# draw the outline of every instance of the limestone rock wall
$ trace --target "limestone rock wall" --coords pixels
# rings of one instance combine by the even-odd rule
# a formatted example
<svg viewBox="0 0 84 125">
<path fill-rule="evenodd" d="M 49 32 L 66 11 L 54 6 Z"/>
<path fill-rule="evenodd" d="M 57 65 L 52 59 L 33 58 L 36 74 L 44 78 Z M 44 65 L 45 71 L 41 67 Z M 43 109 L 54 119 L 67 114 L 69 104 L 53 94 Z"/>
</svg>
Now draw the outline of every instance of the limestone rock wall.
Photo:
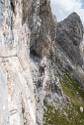
<svg viewBox="0 0 84 125">
<path fill-rule="evenodd" d="M 51 12 L 50 3 L 50 1 L 46 0 L 40 1 L 42 0 L 35 0 L 37 1 L 31 0 L 0 0 L 0 113 L 0 125 L 31 125 L 42 124 L 43 112 L 43 102 L 45 98 L 47 92 L 46 91 L 48 84 L 52 82 L 49 80 L 53 80 L 53 72 L 51 75 L 51 69 L 50 71 L 49 66 L 51 66 L 51 62 L 49 58 L 53 44 L 53 41 L 55 38 L 56 25 L 55 20 Z"/>
<path fill-rule="evenodd" d="M 23 15 L 24 15 L 23 11 L 25 7 L 23 5 L 24 1 L 18 0 L 12 1 L 14 0 L 6 0 L 0 2 L 1 10 L 0 16 L 2 16 L 2 17 L 0 24 L 0 61 L 1 73 L 0 78 L 1 76 L 0 85 L 0 89 L 3 91 L 0 91 L 1 98 L 0 105 L 0 113 L 1 111 L 0 118 L 0 124 L 3 125 L 14 125 L 14 124 L 18 125 L 22 125 L 26 124 L 27 125 L 31 124 L 32 125 L 36 124 L 35 111 L 35 101 L 34 88 L 32 80 L 32 77 L 30 69 L 29 51 L 30 37 L 30 31 L 27 24 L 25 22 L 24 26 L 22 23 L 23 19 Z"/>
</svg>

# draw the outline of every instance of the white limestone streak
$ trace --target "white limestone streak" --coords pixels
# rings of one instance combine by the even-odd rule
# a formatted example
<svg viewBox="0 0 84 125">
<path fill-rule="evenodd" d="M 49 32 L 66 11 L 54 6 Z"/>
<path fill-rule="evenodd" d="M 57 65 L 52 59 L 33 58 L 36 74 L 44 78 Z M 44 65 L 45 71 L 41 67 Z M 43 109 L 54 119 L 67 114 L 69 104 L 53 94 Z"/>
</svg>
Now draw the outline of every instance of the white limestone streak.
<svg viewBox="0 0 84 125">
<path fill-rule="evenodd" d="M 34 124 L 36 124 L 36 120 L 33 109 L 31 106 L 30 100 L 28 100 L 28 103 L 30 111 L 31 116 L 34 122 Z"/>
</svg>

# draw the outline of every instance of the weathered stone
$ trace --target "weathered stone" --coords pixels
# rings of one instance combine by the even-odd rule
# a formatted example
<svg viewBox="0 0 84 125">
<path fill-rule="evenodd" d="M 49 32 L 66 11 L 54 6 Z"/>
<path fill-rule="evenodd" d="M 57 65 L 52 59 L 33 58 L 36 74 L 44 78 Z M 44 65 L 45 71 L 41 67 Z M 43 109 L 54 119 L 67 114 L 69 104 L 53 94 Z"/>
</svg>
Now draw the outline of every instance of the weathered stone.
<svg viewBox="0 0 84 125">
<path fill-rule="evenodd" d="M 84 112 L 82 105 L 80 108 L 80 112 L 83 113 L 83 110 Z"/>
</svg>

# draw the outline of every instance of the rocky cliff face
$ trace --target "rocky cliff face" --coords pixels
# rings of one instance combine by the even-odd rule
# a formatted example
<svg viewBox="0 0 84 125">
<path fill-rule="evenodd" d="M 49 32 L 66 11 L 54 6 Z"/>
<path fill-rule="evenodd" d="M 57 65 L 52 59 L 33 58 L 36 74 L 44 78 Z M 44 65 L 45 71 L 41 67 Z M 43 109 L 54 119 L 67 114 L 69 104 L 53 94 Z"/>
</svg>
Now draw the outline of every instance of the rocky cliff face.
<svg viewBox="0 0 84 125">
<path fill-rule="evenodd" d="M 57 36 L 56 41 L 60 44 L 64 51 L 65 51 L 72 62 L 73 64 L 82 66 L 83 64 L 83 60 L 80 54 L 80 52 L 79 47 L 81 42 L 83 38 L 83 26 L 79 16 L 75 13 L 72 13 L 68 18 L 63 21 L 59 23 L 58 24 Z"/>
<path fill-rule="evenodd" d="M 72 74 L 76 79 L 78 82 L 82 84 L 83 87 L 84 85 L 83 83 L 84 79 L 84 78 L 81 74 L 80 76 L 80 72 L 83 72 L 84 66 L 83 53 L 83 34 L 84 30 L 83 32 L 83 26 L 80 18 L 75 12 L 70 15 L 64 20 L 57 24 L 57 36 L 55 42 L 55 59 L 59 68 L 58 69 L 58 73 L 60 68 L 61 72 L 59 73 L 62 74 L 62 72 L 68 72 Z M 58 53 L 59 51 L 59 55 Z"/>
<path fill-rule="evenodd" d="M 46 60 L 50 54 L 50 52 L 52 48 L 52 43 L 55 38 L 55 32 L 56 28 L 55 22 L 53 16 L 51 12 L 50 3 L 50 1 L 44 0 L 43 1 L 39 0 L 34 1 L 32 0 L 7 0 L 5 1 L 0 1 L 0 54 L 0 91 L 0 110 L 1 114 L 0 115 L 0 125 L 15 125 L 13 124 L 20 125 L 31 125 L 42 124 L 43 110 L 43 101 L 45 97 L 46 93 L 46 83 L 51 81 L 50 80 L 49 71 L 48 66 L 49 68 L 50 62 Z"/>
<path fill-rule="evenodd" d="M 62 79 L 64 75 L 67 72 L 76 79 L 81 86 L 84 87 L 84 81 L 83 58 L 83 51 L 80 51 L 79 47 L 82 42 L 83 36 L 83 27 L 80 19 L 78 15 L 74 13 L 62 22 L 57 24 L 56 20 L 51 11 L 50 4 L 50 0 L 35 0 L 37 1 L 31 0 L 1 0 L 0 3 L 0 113 L 0 125 L 43 125 L 43 114 L 45 114 L 45 104 L 51 105 L 57 108 L 61 104 L 67 100 L 67 98 L 63 91 L 60 79 Z"/>
</svg>

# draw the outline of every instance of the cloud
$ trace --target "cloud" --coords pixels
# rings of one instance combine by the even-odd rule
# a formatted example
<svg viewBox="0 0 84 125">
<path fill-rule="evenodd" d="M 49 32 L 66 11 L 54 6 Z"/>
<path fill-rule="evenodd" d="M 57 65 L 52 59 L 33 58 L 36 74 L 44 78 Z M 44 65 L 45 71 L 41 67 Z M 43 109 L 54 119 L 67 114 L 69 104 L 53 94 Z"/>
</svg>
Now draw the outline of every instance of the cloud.
<svg viewBox="0 0 84 125">
<path fill-rule="evenodd" d="M 83 0 L 51 0 L 51 3 L 52 11 L 54 14 L 55 15 L 56 15 L 58 21 L 60 21 L 67 17 L 70 13 L 74 12 L 78 12 L 76 13 L 80 16 L 83 23 L 84 25 L 84 10 L 83 6 L 84 4 Z"/>
</svg>

